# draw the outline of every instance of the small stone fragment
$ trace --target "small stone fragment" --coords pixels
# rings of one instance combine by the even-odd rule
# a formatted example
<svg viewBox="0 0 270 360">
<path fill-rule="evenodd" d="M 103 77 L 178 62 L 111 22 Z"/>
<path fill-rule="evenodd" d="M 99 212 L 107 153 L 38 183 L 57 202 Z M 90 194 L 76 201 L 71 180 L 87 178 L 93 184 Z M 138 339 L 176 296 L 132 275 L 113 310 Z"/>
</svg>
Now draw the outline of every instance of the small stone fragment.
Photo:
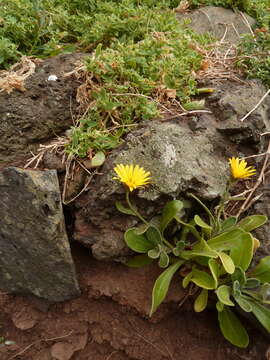
<svg viewBox="0 0 270 360">
<path fill-rule="evenodd" d="M 32 311 L 28 311 L 26 310 L 30 310 L 26 308 L 24 308 L 19 311 L 14 313 L 12 316 L 12 320 L 15 327 L 21 330 L 27 330 L 33 328 L 36 324 L 38 320 L 39 315 L 38 314 L 34 309 L 30 309 Z"/>
<path fill-rule="evenodd" d="M 52 356 L 54 360 L 67 360 L 71 359 L 75 351 L 75 350 L 72 344 L 65 342 L 61 342 L 54 344 L 51 348 L 51 356 Z"/>
</svg>

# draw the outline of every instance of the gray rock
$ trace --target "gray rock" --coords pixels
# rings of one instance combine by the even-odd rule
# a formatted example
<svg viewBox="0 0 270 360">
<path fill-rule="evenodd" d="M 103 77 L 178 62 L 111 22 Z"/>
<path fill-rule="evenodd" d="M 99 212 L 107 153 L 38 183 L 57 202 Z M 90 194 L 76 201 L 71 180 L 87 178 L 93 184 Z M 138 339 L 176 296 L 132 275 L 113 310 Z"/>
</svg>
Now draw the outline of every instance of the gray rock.
<svg viewBox="0 0 270 360">
<path fill-rule="evenodd" d="M 29 294 L 51 301 L 63 301 L 79 295 L 80 293 L 76 277 L 75 270 L 65 229 L 64 220 L 56 170 L 38 171 L 32 171 L 15 168 L 6 168 L 0 174 L 0 189 L 1 195 L 0 204 L 0 288 L 9 292 Z"/>
<path fill-rule="evenodd" d="M 191 130 L 174 123 L 152 124 L 146 132 L 137 133 L 128 137 L 128 144 L 127 148 L 119 152 L 114 161 L 117 164 L 137 163 L 150 171 L 153 177 L 153 185 L 139 192 L 138 196 L 153 201 L 164 195 L 168 195 L 172 197 L 177 197 L 181 193 L 188 191 L 194 192 L 204 199 L 214 199 L 223 193 L 224 189 L 224 178 L 228 172 L 227 162 L 215 150 L 215 144 L 218 135 L 209 128 L 205 131 L 194 132 Z M 107 175 L 112 177 L 112 173 Z"/>
<path fill-rule="evenodd" d="M 120 214 L 115 208 L 115 200 L 120 200 L 124 203 L 124 186 L 113 179 L 114 175 L 113 168 L 118 163 L 126 164 L 135 163 L 150 171 L 153 177 L 152 185 L 131 194 L 133 200 L 146 218 L 150 218 L 160 212 L 167 199 L 178 198 L 186 192 L 193 192 L 203 199 L 214 199 L 223 193 L 226 183 L 225 179 L 229 176 L 224 140 L 208 120 L 208 128 L 204 130 L 193 131 L 187 126 L 180 125 L 176 123 L 152 123 L 148 126 L 128 135 L 126 143 L 122 148 L 114 150 L 108 158 L 102 170 L 103 176 L 96 178 L 96 182 L 91 185 L 91 190 L 76 201 L 76 216 L 74 238 L 88 247 L 92 249 L 93 255 L 99 259 L 116 259 L 129 254 L 123 240 L 123 233 L 129 227 L 135 226 L 138 222 L 137 218 Z"/>
<path fill-rule="evenodd" d="M 212 111 L 215 113 L 218 120 L 217 126 L 217 130 L 228 137 L 233 142 L 237 144 L 257 144 L 260 148 L 263 144 L 260 134 L 270 130 L 270 120 L 269 116 L 270 106 L 270 97 L 267 97 L 260 106 L 253 111 L 244 121 L 240 121 L 245 115 L 255 107 L 266 92 L 265 88 L 259 80 L 246 80 L 244 84 L 230 81 L 219 84 L 208 83 L 211 87 L 213 84 L 216 90 L 208 99 L 208 104 Z"/>
<path fill-rule="evenodd" d="M 188 14 L 178 14 L 177 16 L 179 20 L 191 19 L 190 27 L 195 31 L 201 34 L 209 33 L 219 40 L 223 39 L 223 40 L 233 44 L 237 44 L 240 40 L 240 36 L 246 33 L 250 33 L 250 28 L 255 24 L 255 20 L 246 14 L 219 7 L 210 6 L 206 6 L 198 9 Z"/>
</svg>

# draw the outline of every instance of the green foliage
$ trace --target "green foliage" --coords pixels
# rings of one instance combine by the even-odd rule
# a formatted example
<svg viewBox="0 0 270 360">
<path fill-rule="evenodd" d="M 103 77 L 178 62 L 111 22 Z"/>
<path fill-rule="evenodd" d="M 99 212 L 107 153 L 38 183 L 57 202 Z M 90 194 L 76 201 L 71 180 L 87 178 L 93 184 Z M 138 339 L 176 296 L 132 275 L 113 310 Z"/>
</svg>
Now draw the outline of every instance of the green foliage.
<svg viewBox="0 0 270 360">
<path fill-rule="evenodd" d="M 200 293 L 196 299 L 194 303 L 194 308 L 195 312 L 202 312 L 207 307 L 208 299 L 208 291 L 206 289 L 202 289 Z"/>
<path fill-rule="evenodd" d="M 0 67 L 2 67 L 6 68 L 12 63 L 18 60 L 20 55 L 20 52 L 17 50 L 17 46 L 8 39 L 6 38 L 1 38 L 0 36 L 0 50 L 1 48 L 0 57 Z"/>
<path fill-rule="evenodd" d="M 173 9 L 179 5 L 179 0 L 68 0 L 64 2 L 59 0 L 0 0 L 0 68 L 6 69 L 23 55 L 32 55 L 44 58 L 65 52 L 84 51 L 93 53 L 86 61 L 86 66 L 91 82 L 88 101 L 91 105 L 86 116 L 80 122 L 78 127 L 72 129 L 71 139 L 66 151 L 73 156 L 86 157 L 89 151 L 100 151 L 105 152 L 119 145 L 124 134 L 141 121 L 152 119 L 159 116 L 158 105 L 160 92 L 166 95 L 166 90 L 176 92 L 176 97 L 186 109 L 200 109 L 204 107 L 204 101 L 195 101 L 190 98 L 199 93 L 194 73 L 200 68 L 202 55 L 195 50 L 197 46 L 202 47 L 210 41 L 207 35 L 199 36 L 177 21 Z M 247 36 L 239 46 L 239 57 L 237 63 L 249 77 L 258 77 L 269 86 L 270 59 L 269 54 L 269 22 L 270 18 L 268 0 L 189 0 L 190 6 L 213 5 L 243 10 L 258 20 L 258 26 L 266 28 L 261 32 L 256 33 L 256 40 Z M 92 122 L 96 124 L 93 129 Z"/>
<path fill-rule="evenodd" d="M 121 132 L 119 130 L 112 134 L 108 129 L 101 130 L 97 130 L 95 121 L 90 123 L 92 124 L 88 126 L 83 124 L 81 127 L 74 127 L 71 129 L 72 135 L 70 142 L 66 147 L 67 153 L 80 157 L 86 157 L 89 155 L 89 151 L 104 151 L 112 149 L 118 146 L 121 142 L 120 136 Z"/>
<path fill-rule="evenodd" d="M 247 333 L 245 329 L 239 320 L 234 313 L 228 307 L 224 307 L 223 310 L 218 312 L 218 318 L 221 331 L 224 337 L 230 342 L 234 345 L 243 348 L 247 347 L 249 342 L 249 338 Z"/>
<path fill-rule="evenodd" d="M 149 241 L 143 234 L 139 235 L 136 233 L 136 229 L 134 228 L 130 228 L 132 229 L 127 230 L 125 234 L 125 241 L 128 247 L 134 251 L 140 253 L 146 253 L 150 250 L 153 249 L 156 244 Z"/>
<path fill-rule="evenodd" d="M 248 216 L 239 221 L 235 216 L 222 221 L 220 214 L 223 204 L 223 199 L 214 214 L 198 199 L 193 195 L 205 211 L 206 217 L 195 215 L 189 223 L 182 220 L 187 217 L 185 203 L 179 200 L 172 200 L 165 205 L 160 216 L 153 219 L 148 222 L 139 215 L 144 224 L 136 228 L 128 229 L 125 234 L 126 244 L 134 251 L 142 254 L 131 259 L 128 264 L 137 267 L 157 260 L 159 267 L 164 269 L 155 282 L 152 293 L 152 304 L 150 316 L 154 313 L 166 297 L 172 279 L 178 273 L 178 269 L 182 268 L 185 275 L 182 282 L 183 289 L 189 286 L 197 288 L 196 296 L 194 302 L 194 310 L 199 313 L 207 307 L 209 298 L 216 301 L 220 329 L 225 338 L 233 344 L 243 348 L 248 346 L 249 340 L 247 333 L 236 314 L 239 308 L 243 311 L 251 314 L 270 333 L 270 310 L 266 307 L 270 302 L 269 298 L 270 284 L 270 257 L 263 258 L 254 269 L 248 270 L 254 254 L 254 247 L 255 241 L 250 232 L 263 225 L 268 219 L 262 215 L 256 215 Z M 138 211 L 135 214 L 127 196 L 128 205 L 131 211 L 117 203 L 117 208 L 125 214 L 138 216 Z M 229 187 L 224 197 L 228 195 Z"/>
<path fill-rule="evenodd" d="M 173 276 L 183 263 L 185 261 L 178 260 L 177 262 L 169 266 L 157 279 L 154 286 L 152 294 L 152 300 L 153 298 L 150 314 L 150 316 L 154 313 L 160 304 L 162 303 L 166 296 L 169 288 L 169 286 Z"/>
<path fill-rule="evenodd" d="M 268 29 L 264 30 L 267 32 L 257 32 L 254 39 L 251 35 L 247 35 L 239 45 L 239 57 L 237 63 L 237 65 L 245 71 L 246 75 L 250 78 L 258 78 L 262 80 L 265 85 L 269 88 L 270 86 L 270 41 L 269 24 Z M 270 14 L 269 17 L 268 23 L 270 20 Z"/>
<path fill-rule="evenodd" d="M 238 47 L 239 56 L 236 63 L 245 73 L 248 77 L 261 79 L 264 84 L 269 88 L 270 86 L 270 17 L 269 0 L 189 0 L 191 7 L 195 7 L 205 5 L 211 5 L 234 9 L 236 11 L 243 11 L 254 18 L 257 22 L 256 27 L 259 27 L 258 31 L 255 30 L 255 38 L 251 35 L 244 36 Z"/>
<path fill-rule="evenodd" d="M 269 271 L 270 265 L 270 256 L 266 256 L 268 257 L 263 258 L 257 266 L 252 270 L 251 275 L 258 280 L 263 283 L 270 283 L 270 275 Z"/>
</svg>

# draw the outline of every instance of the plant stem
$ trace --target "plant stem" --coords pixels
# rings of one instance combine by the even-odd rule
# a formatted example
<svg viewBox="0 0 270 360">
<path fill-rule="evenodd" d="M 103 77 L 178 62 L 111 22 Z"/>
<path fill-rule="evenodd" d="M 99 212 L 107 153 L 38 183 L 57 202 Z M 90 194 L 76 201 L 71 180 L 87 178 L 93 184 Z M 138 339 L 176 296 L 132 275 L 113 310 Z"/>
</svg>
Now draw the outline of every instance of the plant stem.
<svg viewBox="0 0 270 360">
<path fill-rule="evenodd" d="M 148 224 L 148 223 L 139 213 L 136 209 L 137 208 L 134 208 L 130 201 L 129 194 L 129 190 L 127 190 L 126 193 L 126 201 L 129 207 L 133 212 L 140 220 L 146 224 Z"/>
<path fill-rule="evenodd" d="M 221 215 L 224 211 L 225 204 L 226 202 L 229 198 L 229 193 L 231 186 L 236 182 L 231 178 L 230 178 L 227 184 L 224 192 L 221 198 L 220 203 L 217 210 L 217 224 L 220 228 L 220 219 Z M 218 231 L 220 230 L 219 228 Z"/>
<path fill-rule="evenodd" d="M 174 246 L 167 240 L 163 237 L 162 236 L 162 240 L 170 249 L 174 249 Z"/>
<path fill-rule="evenodd" d="M 216 226 L 216 220 L 212 213 L 211 212 L 205 204 L 198 198 L 194 194 L 190 193 L 188 195 L 194 198 L 205 210 L 209 216 L 210 220 L 213 224 L 215 228 Z"/>
<path fill-rule="evenodd" d="M 196 239 L 200 242 L 202 241 L 202 239 L 199 232 L 195 229 L 195 227 L 188 223 L 183 222 L 178 216 L 175 216 L 176 221 L 177 221 L 181 224 L 188 228 L 193 235 L 194 235 Z"/>
</svg>

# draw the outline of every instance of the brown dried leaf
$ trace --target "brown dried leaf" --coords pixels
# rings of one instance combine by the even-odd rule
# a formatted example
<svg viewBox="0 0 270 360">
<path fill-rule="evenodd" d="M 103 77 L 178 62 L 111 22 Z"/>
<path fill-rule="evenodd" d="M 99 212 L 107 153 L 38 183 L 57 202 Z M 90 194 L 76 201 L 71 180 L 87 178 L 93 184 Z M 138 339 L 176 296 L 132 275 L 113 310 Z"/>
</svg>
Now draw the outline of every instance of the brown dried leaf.
<svg viewBox="0 0 270 360">
<path fill-rule="evenodd" d="M 172 89 L 168 88 L 166 89 L 164 89 L 165 95 L 166 93 L 167 98 L 174 99 L 176 98 L 176 89 Z"/>
<path fill-rule="evenodd" d="M 201 62 L 201 66 L 200 69 L 204 71 L 208 69 L 210 65 L 210 62 L 208 60 L 204 60 Z"/>
<path fill-rule="evenodd" d="M 173 10 L 178 13 L 182 13 L 186 12 L 189 7 L 189 1 L 187 0 L 184 0 L 180 1 L 179 5 Z"/>
<path fill-rule="evenodd" d="M 31 57 L 23 56 L 20 61 L 21 62 L 14 64 L 7 72 L 6 70 L 0 71 L 0 92 L 5 91 L 9 94 L 15 89 L 22 91 L 26 91 L 24 85 L 24 81 L 31 75 L 35 72 L 36 65 L 42 62 L 42 60 Z"/>
</svg>

